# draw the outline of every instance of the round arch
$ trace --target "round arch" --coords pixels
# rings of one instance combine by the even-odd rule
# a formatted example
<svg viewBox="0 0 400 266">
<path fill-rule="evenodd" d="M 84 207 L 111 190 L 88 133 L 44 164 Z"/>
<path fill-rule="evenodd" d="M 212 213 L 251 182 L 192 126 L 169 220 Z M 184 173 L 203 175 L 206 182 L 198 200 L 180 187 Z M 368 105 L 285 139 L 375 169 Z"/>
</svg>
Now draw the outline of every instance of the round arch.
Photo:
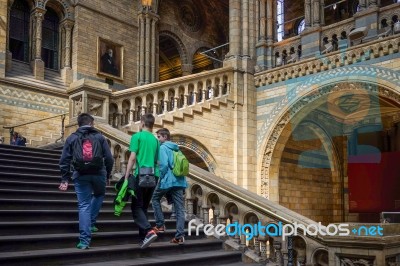
<svg viewBox="0 0 400 266">
<path fill-rule="evenodd" d="M 171 137 L 172 141 L 178 144 L 178 146 L 182 147 L 193 152 L 200 158 L 201 158 L 210 172 L 215 174 L 218 175 L 219 173 L 218 165 L 212 155 L 205 146 L 196 140 L 188 136 L 184 135 L 176 134 Z"/>
<path fill-rule="evenodd" d="M 388 98 L 400 105 L 400 75 L 396 72 L 378 67 L 370 66 L 349 66 L 335 69 L 319 74 L 313 76 L 305 82 L 289 91 L 285 97 L 271 110 L 270 114 L 266 119 L 258 135 L 257 143 L 259 158 L 258 165 L 260 194 L 272 200 L 278 200 L 276 190 L 274 188 L 274 194 L 270 195 L 270 184 L 276 185 L 278 178 L 276 165 L 272 165 L 273 156 L 277 158 L 274 153 L 277 143 L 284 143 L 289 136 L 281 137 L 283 131 L 295 115 L 305 111 L 307 106 L 311 103 L 333 92 L 349 91 L 350 92 L 359 89 L 348 85 L 356 83 L 363 85 L 363 90 L 369 93 L 373 93 L 381 97 Z"/>
<path fill-rule="evenodd" d="M 187 64 L 189 63 L 188 59 L 188 55 L 187 50 L 184 44 L 179 36 L 172 32 L 167 30 L 165 30 L 159 32 L 159 38 L 164 36 L 173 40 L 180 55 L 180 56 L 182 63 L 183 64 Z"/>
</svg>

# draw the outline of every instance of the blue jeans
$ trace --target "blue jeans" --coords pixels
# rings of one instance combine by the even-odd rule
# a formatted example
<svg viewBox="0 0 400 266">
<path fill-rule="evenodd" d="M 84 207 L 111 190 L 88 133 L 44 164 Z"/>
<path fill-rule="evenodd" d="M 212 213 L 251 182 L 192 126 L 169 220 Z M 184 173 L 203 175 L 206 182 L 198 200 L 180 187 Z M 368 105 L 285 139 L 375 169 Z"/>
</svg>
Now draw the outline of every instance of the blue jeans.
<svg viewBox="0 0 400 266">
<path fill-rule="evenodd" d="M 184 205 L 183 188 L 179 187 L 175 187 L 164 190 L 160 189 L 158 184 L 153 194 L 152 201 L 152 206 L 153 206 L 156 223 L 156 226 L 159 227 L 163 226 L 165 222 L 161 207 L 161 202 L 160 204 L 161 199 L 167 192 L 171 195 L 173 204 L 174 204 L 176 216 L 176 231 L 175 238 L 178 239 L 185 235 L 184 230 L 185 221 L 184 210 Z"/>
<path fill-rule="evenodd" d="M 82 244 L 89 246 L 91 241 L 91 232 L 90 227 L 95 225 L 97 217 L 101 208 L 104 199 L 106 183 L 106 177 L 97 175 L 83 175 L 74 179 L 75 190 L 77 197 L 78 201 L 79 219 L 79 231 L 80 235 L 79 239 Z"/>
</svg>

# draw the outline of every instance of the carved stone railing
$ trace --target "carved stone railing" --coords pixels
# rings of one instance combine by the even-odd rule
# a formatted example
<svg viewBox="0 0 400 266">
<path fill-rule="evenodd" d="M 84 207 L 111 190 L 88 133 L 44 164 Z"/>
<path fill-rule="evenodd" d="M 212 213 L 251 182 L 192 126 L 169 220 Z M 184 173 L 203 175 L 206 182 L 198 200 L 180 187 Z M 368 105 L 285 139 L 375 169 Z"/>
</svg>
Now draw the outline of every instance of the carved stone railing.
<svg viewBox="0 0 400 266">
<path fill-rule="evenodd" d="M 214 70 L 161 82 L 154 83 L 116 92 L 111 95 L 110 100 L 109 120 L 111 125 L 117 128 L 124 126 L 132 126 L 134 122 L 139 121 L 142 114 L 149 113 L 161 118 L 169 113 L 202 104 L 207 101 L 217 100 L 229 94 L 232 81 L 233 68 L 227 67 Z"/>
<path fill-rule="evenodd" d="M 350 47 L 349 48 L 333 52 L 326 55 L 318 55 L 314 58 L 307 59 L 288 65 L 270 70 L 265 71 L 255 74 L 255 85 L 258 87 L 309 75 L 328 70 L 338 67 L 361 62 L 387 55 L 398 53 L 400 44 L 400 35 L 393 35 L 388 37 Z"/>
<path fill-rule="evenodd" d="M 351 30 L 355 28 L 355 21 L 354 16 L 350 18 L 346 19 L 334 24 L 329 25 L 322 28 L 321 35 L 321 44 L 324 44 L 324 40 L 326 40 L 330 42 L 331 42 L 335 35 L 338 41 L 339 40 L 340 40 L 342 36 L 347 38 Z M 322 50 L 325 47 L 321 47 Z M 343 36 L 344 34 L 345 32 L 345 36 Z M 347 44 L 347 39 L 346 42 Z"/>
<path fill-rule="evenodd" d="M 379 27 L 380 29 L 381 23 L 385 18 L 388 25 L 391 26 L 393 16 L 397 16 L 398 20 L 400 17 L 400 5 L 399 3 L 395 3 L 381 8 L 380 7 L 378 19 Z"/>
<path fill-rule="evenodd" d="M 259 236 L 247 241 L 244 235 L 231 237 L 220 237 L 224 242 L 227 248 L 242 250 L 244 254 L 243 259 L 271 265 L 286 265 L 289 259 L 296 265 L 353 265 L 346 262 L 365 262 L 365 264 L 353 264 L 357 265 L 397 265 L 389 263 L 399 263 L 400 253 L 400 224 L 350 224 L 350 229 L 358 229 L 362 226 L 379 226 L 383 228 L 384 236 L 359 236 L 350 232 L 350 236 L 343 236 L 303 235 L 303 231 L 298 231 L 298 235 L 284 241 L 280 236 Z M 197 224 L 201 223 L 214 225 L 221 224 L 225 225 L 237 222 L 241 224 L 256 224 L 260 223 L 265 226 L 270 223 L 277 224 L 300 224 L 306 226 L 317 223 L 274 202 L 268 200 L 198 167 L 190 164 L 190 172 L 187 178 L 189 186 L 186 191 L 186 211 L 188 220 L 195 219 Z M 130 136 L 106 124 L 100 124 L 96 126 L 107 139 L 112 149 L 114 158 L 125 158 L 129 143 Z M 119 170 L 124 175 L 126 167 Z"/>
<path fill-rule="evenodd" d="M 281 41 L 274 44 L 275 66 L 283 65 L 286 64 L 293 63 L 300 60 L 300 58 L 299 54 L 301 54 L 301 39 L 300 35 L 299 35 Z"/>
</svg>

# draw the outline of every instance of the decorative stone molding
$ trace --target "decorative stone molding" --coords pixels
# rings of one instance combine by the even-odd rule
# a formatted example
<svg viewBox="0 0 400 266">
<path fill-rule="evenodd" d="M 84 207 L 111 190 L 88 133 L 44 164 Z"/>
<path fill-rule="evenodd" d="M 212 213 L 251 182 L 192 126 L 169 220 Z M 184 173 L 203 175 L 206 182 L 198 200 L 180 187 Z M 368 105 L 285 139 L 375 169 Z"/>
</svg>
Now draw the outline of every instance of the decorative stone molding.
<svg viewBox="0 0 400 266">
<path fill-rule="evenodd" d="M 187 31 L 190 32 L 197 32 L 201 30 L 203 25 L 203 21 L 202 17 L 201 9 L 196 7 L 195 1 L 187 0 L 183 1 L 180 1 L 176 14 L 182 28 Z"/>
<path fill-rule="evenodd" d="M 334 68 L 341 67 L 340 70 L 344 66 L 365 61 L 387 55 L 397 53 L 399 52 L 400 44 L 400 38 L 397 34 L 396 36 L 390 36 L 386 38 L 363 44 L 351 47 L 344 51 L 338 51 L 330 53 L 327 55 L 318 55 L 314 58 L 304 60 L 270 70 L 260 72 L 255 75 L 255 86 L 259 87 L 292 79 L 303 76 L 306 76 L 330 70 Z"/>
<path fill-rule="evenodd" d="M 184 44 L 181 39 L 175 33 L 168 31 L 161 31 L 160 29 L 159 36 L 159 37 L 164 36 L 166 36 L 174 40 L 177 45 L 177 46 L 180 56 L 183 65 L 184 64 L 189 64 L 188 55 L 187 50 Z"/>
<path fill-rule="evenodd" d="M 171 137 L 172 141 L 176 143 L 180 146 L 184 147 L 194 152 L 201 158 L 202 158 L 208 167 L 209 171 L 212 173 L 216 173 L 218 167 L 216 162 L 206 147 L 194 139 L 187 136 L 181 135 L 175 135 Z"/>
<path fill-rule="evenodd" d="M 110 85 L 104 83 L 85 79 L 81 79 L 71 84 L 70 88 L 66 91 L 69 95 L 70 105 L 70 124 L 76 123 L 77 116 L 83 112 L 92 114 L 95 118 L 97 122 L 104 123 L 108 123 L 108 115 L 109 109 L 104 107 L 109 105 L 109 98 L 111 94 L 111 90 L 107 87 Z"/>
</svg>

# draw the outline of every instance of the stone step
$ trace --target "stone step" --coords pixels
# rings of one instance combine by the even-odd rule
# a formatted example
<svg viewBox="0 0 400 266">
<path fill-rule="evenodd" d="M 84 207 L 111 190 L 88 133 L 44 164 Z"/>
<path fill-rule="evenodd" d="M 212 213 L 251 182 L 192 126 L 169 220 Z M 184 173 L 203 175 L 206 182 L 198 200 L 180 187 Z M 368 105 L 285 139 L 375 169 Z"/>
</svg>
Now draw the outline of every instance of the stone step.
<svg viewBox="0 0 400 266">
<path fill-rule="evenodd" d="M 77 210 L 74 221 L 11 221 L 4 221 L 0 222 L 0 236 L 21 235 L 48 234 L 71 233 L 76 233 L 79 231 Z M 139 230 L 133 219 L 119 219 L 116 217 L 110 220 L 103 220 L 99 219 L 96 224 L 101 232 L 109 232 L 128 231 Z M 175 228 L 176 221 L 171 219 L 166 219 L 165 222 L 166 227 L 170 229 Z M 155 220 L 150 218 L 149 221 L 154 227 Z M 131 209 L 127 209 L 124 212 L 131 214 Z"/>
<path fill-rule="evenodd" d="M 71 200 L 76 199 L 76 194 L 72 189 L 68 189 L 68 191 L 58 191 L 58 186 L 59 185 L 55 186 L 53 191 L 48 190 L 44 190 L 12 189 L 0 189 L 1 198 L 16 199 L 41 199 L 45 198 L 49 200 Z M 114 200 L 115 193 L 110 193 L 106 192 L 104 200 Z"/>
<path fill-rule="evenodd" d="M 31 182 L 29 181 L 42 182 L 53 182 L 58 183 L 62 180 L 60 174 L 52 174 L 48 173 L 47 175 L 38 174 L 34 173 L 25 173 L 27 172 L 18 173 L 10 171 L 7 169 L 4 170 L 8 170 L 8 172 L 7 172 L 0 170 L 0 180 L 5 180 L 9 181 L 16 180 L 23 182 L 26 181 Z"/>
<path fill-rule="evenodd" d="M 12 152 L 18 154 L 22 153 L 27 154 L 31 154 L 35 155 L 40 154 L 45 156 L 46 155 L 56 155 L 61 156 L 61 151 L 51 150 L 50 150 L 35 148 L 20 146 L 16 146 L 4 144 L 0 144 L 0 152 L 5 151 Z"/>
<path fill-rule="evenodd" d="M 241 253 L 237 251 L 225 251 L 217 250 L 215 251 L 209 251 L 192 253 L 184 254 L 171 254 L 165 255 L 161 254 L 154 256 L 143 258 L 139 258 L 132 260 L 122 260 L 102 262 L 92 263 L 84 263 L 79 266 L 106 266 L 110 265 L 117 266 L 125 266 L 146 265 L 150 266 L 152 265 L 156 266 L 160 265 L 169 266 L 181 265 L 200 266 L 209 265 L 230 266 L 249 265 L 242 263 L 237 263 L 237 261 L 241 259 Z"/>
<path fill-rule="evenodd" d="M 66 211 L 73 210 L 77 211 L 77 202 L 76 198 L 73 200 L 63 200 L 41 199 L 17 199 L 3 198 L 0 194 L 0 211 L 10 210 L 14 211 L 21 210 L 45 210 L 49 211 L 54 210 L 64 210 Z M 103 202 L 102 210 L 114 210 L 114 201 L 107 200 Z M 128 202 L 125 208 L 130 211 L 130 203 Z M 149 210 L 151 213 L 153 212 Z"/>
<path fill-rule="evenodd" d="M 58 170 L 59 172 L 59 168 L 58 164 L 45 162 L 40 162 L 28 160 L 24 160 L 20 159 L 19 160 L 11 159 L 6 159 L 0 158 L 0 165 L 7 167 L 10 167 L 10 169 L 17 168 L 17 167 L 24 168 L 34 169 L 47 170 Z"/>
<path fill-rule="evenodd" d="M 55 265 L 72 265 L 70 264 L 80 265 L 84 262 L 86 263 L 93 262 L 100 262 L 120 260 L 131 260 L 134 262 L 139 258 L 159 256 L 161 254 L 174 254 L 174 256 L 191 253 L 189 257 L 201 252 L 213 254 L 214 250 L 221 250 L 222 242 L 218 240 L 203 239 L 197 240 L 188 240 L 185 244 L 180 246 L 163 242 L 154 242 L 148 249 L 142 249 L 136 244 L 98 246 L 94 246 L 90 249 L 86 250 L 81 250 L 74 248 L 69 248 L 21 251 L 0 253 L 0 264 L 10 266 L 16 265 L 20 266 L 29 265 L 44 265 L 48 266 Z M 225 258 L 233 260 L 232 253 L 227 252 Z M 240 252 L 236 252 L 236 262 L 241 255 Z"/>
<path fill-rule="evenodd" d="M 17 179 L 7 180 L 3 180 L 0 174 L 0 187 L 1 189 L 22 190 L 33 190 L 50 191 L 54 191 L 59 185 L 61 180 L 59 176 L 57 179 L 54 179 L 54 182 L 48 182 L 46 183 L 42 182 L 38 182 L 34 179 L 30 180 L 33 182 L 26 182 L 20 181 Z M 106 188 L 106 192 L 116 194 L 116 190 L 115 190 L 114 186 L 107 186 Z M 69 185 L 69 190 L 74 191 L 74 185 L 72 181 Z M 18 180 L 19 181 L 14 181 L 14 180 Z M 1 196 L 0 194 L 0 198 L 2 198 Z"/>
<path fill-rule="evenodd" d="M 48 174 L 53 176 L 56 175 L 61 176 L 60 170 L 55 167 L 53 168 L 55 169 L 41 168 L 35 167 L 15 166 L 9 167 L 11 166 L 5 165 L 0 165 L 0 172 L 3 172 L 11 174 L 18 173 L 22 173 L 39 174 L 46 175 Z"/>
<path fill-rule="evenodd" d="M 58 165 L 59 161 L 60 158 L 56 158 L 54 155 L 48 156 L 51 158 L 41 157 L 33 157 L 30 155 L 22 154 L 18 154 L 7 151 L 0 151 L 0 159 L 7 159 L 15 161 L 19 160 L 24 161 L 38 162 L 45 163 L 49 163 L 53 164 Z"/>
<path fill-rule="evenodd" d="M 70 248 L 75 246 L 78 241 L 79 234 L 76 231 L 75 233 L 57 234 L 23 235 L 2 236 L 0 239 L 0 252 L 12 252 L 17 251 L 38 250 L 51 249 L 55 248 L 55 242 L 57 248 Z M 99 231 L 92 234 L 92 246 L 95 247 L 114 245 L 133 244 L 138 243 L 140 239 L 138 231 L 126 231 L 104 232 Z M 174 237 L 176 232 L 175 229 L 171 229 L 162 234 L 158 234 L 157 242 L 168 242 Z M 187 231 L 185 229 L 186 240 L 197 240 L 203 238 L 203 236 L 188 236 Z"/>
</svg>

